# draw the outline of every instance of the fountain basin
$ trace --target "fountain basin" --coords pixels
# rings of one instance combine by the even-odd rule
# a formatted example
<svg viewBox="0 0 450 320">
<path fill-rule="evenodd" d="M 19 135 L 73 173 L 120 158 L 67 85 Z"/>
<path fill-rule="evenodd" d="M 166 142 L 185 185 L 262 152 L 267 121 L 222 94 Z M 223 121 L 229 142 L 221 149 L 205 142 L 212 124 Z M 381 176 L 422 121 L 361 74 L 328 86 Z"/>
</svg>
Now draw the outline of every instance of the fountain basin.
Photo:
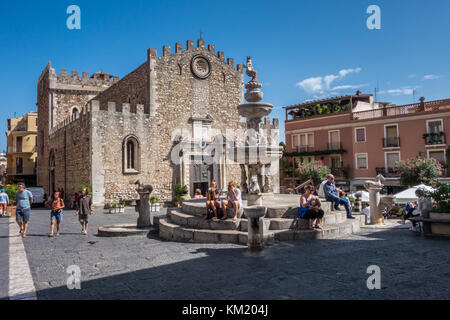
<svg viewBox="0 0 450 320">
<path fill-rule="evenodd" d="M 247 119 L 251 119 L 262 118 L 268 115 L 272 112 L 273 106 L 272 104 L 261 102 L 255 102 L 257 103 L 253 103 L 243 104 L 238 106 L 238 111 L 240 115 L 247 118 Z"/>
</svg>

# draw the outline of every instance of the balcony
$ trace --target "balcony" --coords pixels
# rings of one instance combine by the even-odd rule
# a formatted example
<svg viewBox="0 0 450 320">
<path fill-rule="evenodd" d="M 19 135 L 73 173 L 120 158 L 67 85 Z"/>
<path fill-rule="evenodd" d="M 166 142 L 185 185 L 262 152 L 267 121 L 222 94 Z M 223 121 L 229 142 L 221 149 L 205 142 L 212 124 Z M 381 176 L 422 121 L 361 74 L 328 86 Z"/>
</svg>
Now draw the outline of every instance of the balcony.
<svg viewBox="0 0 450 320">
<path fill-rule="evenodd" d="M 446 137 L 444 132 L 440 132 L 442 133 L 425 133 L 423 136 L 424 140 L 425 138 L 425 143 L 427 146 L 440 145 L 445 145 L 446 143 Z"/>
<path fill-rule="evenodd" d="M 331 174 L 335 176 L 337 178 L 347 178 L 347 175 L 345 170 L 343 169 L 345 168 L 330 168 L 331 172 Z"/>
<path fill-rule="evenodd" d="M 341 142 L 331 142 L 333 143 L 328 143 L 328 150 L 330 151 L 334 151 L 343 150 L 343 146 Z"/>
<path fill-rule="evenodd" d="M 307 152 L 311 152 L 315 151 L 314 147 L 312 146 L 297 146 L 296 149 L 297 152 L 302 153 Z"/>
<path fill-rule="evenodd" d="M 383 177 L 392 178 L 397 178 L 400 176 L 396 169 L 397 168 L 391 168 L 379 167 L 381 168 L 376 168 L 376 175 L 382 174 L 381 175 L 385 176 Z"/>
<path fill-rule="evenodd" d="M 400 146 L 400 138 L 398 137 L 388 137 L 383 139 L 383 148 L 399 148 Z"/>
</svg>

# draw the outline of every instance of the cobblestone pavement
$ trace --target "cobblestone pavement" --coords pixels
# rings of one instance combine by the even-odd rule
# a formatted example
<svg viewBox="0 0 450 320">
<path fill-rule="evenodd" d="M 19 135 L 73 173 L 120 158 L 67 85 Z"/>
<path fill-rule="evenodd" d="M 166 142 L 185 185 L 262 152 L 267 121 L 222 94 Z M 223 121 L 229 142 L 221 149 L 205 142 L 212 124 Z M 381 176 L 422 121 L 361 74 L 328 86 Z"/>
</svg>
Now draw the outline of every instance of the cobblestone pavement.
<svg viewBox="0 0 450 320">
<path fill-rule="evenodd" d="M 450 299 L 450 241 L 446 239 L 425 239 L 408 230 L 370 230 L 343 239 L 278 243 L 268 247 L 262 254 L 249 254 L 245 247 L 234 245 L 212 245 L 163 242 L 155 236 L 120 238 L 99 238 L 94 235 L 100 225 L 137 221 L 137 214 L 131 211 L 121 215 L 108 215 L 99 210 L 92 218 L 88 237 L 81 235 L 81 229 L 73 212 L 66 211 L 61 238 L 47 238 L 49 227 L 49 211 L 33 210 L 28 238 L 23 239 L 37 293 L 38 299 L 243 299 Z M 371 291 L 367 289 L 367 267 L 377 264 L 381 269 L 381 290 Z M 66 285 L 69 275 L 65 272 L 70 265 L 78 265 L 81 270 L 81 290 L 69 290 Z M 3 283 L 0 281 L 0 291 L 3 295 Z"/>
</svg>

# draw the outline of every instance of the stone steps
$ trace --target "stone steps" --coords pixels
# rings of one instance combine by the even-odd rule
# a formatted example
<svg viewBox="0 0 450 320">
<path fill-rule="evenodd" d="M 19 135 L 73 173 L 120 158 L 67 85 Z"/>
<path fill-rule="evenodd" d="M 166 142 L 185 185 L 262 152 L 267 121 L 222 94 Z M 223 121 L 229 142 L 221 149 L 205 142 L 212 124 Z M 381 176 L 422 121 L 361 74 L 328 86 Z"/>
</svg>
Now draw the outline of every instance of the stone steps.
<svg viewBox="0 0 450 320">
<path fill-rule="evenodd" d="M 180 242 L 209 243 L 225 243 L 247 245 L 248 233 L 236 230 L 219 230 L 197 229 L 179 225 L 173 222 L 168 217 L 158 219 L 159 233 L 160 237 L 166 240 Z M 323 230 L 271 230 L 265 231 L 264 242 L 277 241 L 310 240 L 315 239 L 332 239 L 345 236 L 359 232 L 362 221 L 362 216 L 357 216 L 357 219 L 324 226 Z"/>
<path fill-rule="evenodd" d="M 216 230 L 233 230 L 247 232 L 248 219 L 239 219 L 235 222 L 230 219 L 224 221 L 218 220 L 220 221 L 205 220 L 199 216 L 185 213 L 178 209 L 173 209 L 168 211 L 168 215 L 170 221 L 181 226 L 195 229 Z M 265 218 L 264 223 L 265 229 L 266 231 L 273 230 L 281 230 L 292 229 L 295 224 L 295 219 L 275 218 Z M 335 211 L 324 216 L 324 226 L 336 224 L 344 222 L 347 220 L 345 211 Z M 306 227 L 308 223 L 302 220 L 299 222 L 301 227 Z"/>
<path fill-rule="evenodd" d="M 299 204 L 297 205 L 272 205 L 267 208 L 265 218 L 279 218 L 292 219 L 298 216 L 299 208 Z M 204 200 L 202 201 L 191 201 L 183 202 L 181 210 L 183 213 L 195 216 L 202 217 L 205 215 L 206 209 L 206 205 Z M 331 203 L 322 200 L 322 208 L 327 216 L 328 215 L 340 211 L 335 211 Z M 240 211 L 239 218 L 246 218 L 244 213 Z M 244 208 L 246 205 L 244 201 Z"/>
</svg>

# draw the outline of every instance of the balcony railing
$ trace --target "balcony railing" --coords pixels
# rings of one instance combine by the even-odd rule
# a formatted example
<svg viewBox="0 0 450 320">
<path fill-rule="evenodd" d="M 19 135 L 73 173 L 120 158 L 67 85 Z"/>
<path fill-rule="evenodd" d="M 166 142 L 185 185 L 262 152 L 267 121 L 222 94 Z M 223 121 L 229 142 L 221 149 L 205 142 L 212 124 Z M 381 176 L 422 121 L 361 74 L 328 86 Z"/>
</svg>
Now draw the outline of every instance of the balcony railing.
<svg viewBox="0 0 450 320">
<path fill-rule="evenodd" d="M 424 134 L 424 137 L 426 145 L 442 145 L 446 144 L 446 137 L 444 133 L 428 133 Z"/>
<path fill-rule="evenodd" d="M 314 147 L 312 146 L 297 146 L 296 149 L 297 152 L 310 152 L 315 151 Z"/>
<path fill-rule="evenodd" d="M 343 148 L 343 146 L 341 142 L 334 142 L 332 143 L 328 143 L 328 150 L 331 151 L 338 150 L 342 150 Z"/>
<path fill-rule="evenodd" d="M 340 178 L 344 178 L 346 177 L 346 173 L 344 169 L 345 168 L 330 168 L 331 172 L 335 177 Z"/>
<path fill-rule="evenodd" d="M 383 147 L 386 148 L 400 147 L 400 138 L 398 137 L 388 137 L 383 139 Z"/>
<path fill-rule="evenodd" d="M 391 168 L 379 167 L 381 168 L 376 168 L 376 174 L 378 175 L 380 174 L 386 177 L 398 177 L 400 176 L 396 168 Z"/>
<path fill-rule="evenodd" d="M 383 108 L 376 109 L 352 113 L 352 119 L 357 120 L 372 119 L 377 118 L 397 116 L 412 114 L 421 112 L 425 112 L 445 110 L 450 109 L 450 99 L 440 100 L 421 103 Z"/>
</svg>

